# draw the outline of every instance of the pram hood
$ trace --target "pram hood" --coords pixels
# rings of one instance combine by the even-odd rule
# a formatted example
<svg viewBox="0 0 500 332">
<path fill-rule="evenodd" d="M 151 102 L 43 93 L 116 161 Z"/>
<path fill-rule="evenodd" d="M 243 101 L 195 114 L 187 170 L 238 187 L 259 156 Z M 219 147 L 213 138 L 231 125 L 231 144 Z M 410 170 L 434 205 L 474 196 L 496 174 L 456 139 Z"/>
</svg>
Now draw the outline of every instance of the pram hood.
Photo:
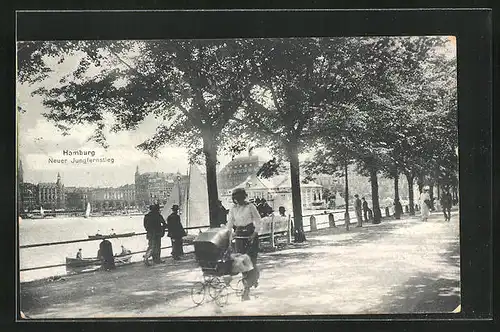
<svg viewBox="0 0 500 332">
<path fill-rule="evenodd" d="M 210 243 L 214 245 L 220 249 L 226 249 L 229 245 L 229 236 L 230 234 L 228 228 L 211 228 L 206 231 L 201 233 L 195 238 L 194 243 Z"/>
</svg>

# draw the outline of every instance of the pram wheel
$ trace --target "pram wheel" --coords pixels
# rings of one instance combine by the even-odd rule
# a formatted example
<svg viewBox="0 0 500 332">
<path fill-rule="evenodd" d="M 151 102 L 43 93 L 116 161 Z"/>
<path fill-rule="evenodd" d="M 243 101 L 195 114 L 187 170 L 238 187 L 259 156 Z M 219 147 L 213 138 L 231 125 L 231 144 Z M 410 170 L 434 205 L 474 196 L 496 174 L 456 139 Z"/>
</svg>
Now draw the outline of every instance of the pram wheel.
<svg viewBox="0 0 500 332">
<path fill-rule="evenodd" d="M 196 282 L 193 286 L 191 290 L 191 297 L 193 302 L 197 305 L 199 305 L 204 301 L 206 289 L 205 291 L 205 284 L 201 282 Z"/>
<path fill-rule="evenodd" d="M 212 299 L 216 300 L 217 297 L 221 290 L 221 289 L 225 287 L 225 283 L 220 280 L 220 279 L 216 277 L 212 279 L 211 279 L 208 285 L 209 289 L 208 290 L 209 295 Z"/>
<path fill-rule="evenodd" d="M 214 299 L 215 303 L 220 307 L 222 307 L 227 304 L 229 294 L 228 287 L 223 284 L 222 283 L 222 287 L 217 290 L 217 294 L 215 298 Z"/>
<path fill-rule="evenodd" d="M 243 292 L 245 287 L 243 279 L 239 279 L 237 282 L 235 287 L 231 286 L 231 287 L 235 292 L 238 297 L 241 296 Z"/>
</svg>

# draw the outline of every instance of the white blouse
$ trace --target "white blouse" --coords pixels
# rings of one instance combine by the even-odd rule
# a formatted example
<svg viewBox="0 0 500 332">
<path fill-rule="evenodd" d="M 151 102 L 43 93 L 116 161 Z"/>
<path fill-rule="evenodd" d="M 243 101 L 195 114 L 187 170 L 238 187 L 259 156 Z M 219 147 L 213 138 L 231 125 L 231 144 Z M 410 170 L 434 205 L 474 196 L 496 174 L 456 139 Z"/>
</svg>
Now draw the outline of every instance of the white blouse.
<svg viewBox="0 0 500 332">
<path fill-rule="evenodd" d="M 254 204 L 250 203 L 244 205 L 234 205 L 229 212 L 228 217 L 227 228 L 232 230 L 233 226 L 240 227 L 253 223 L 257 230 L 258 226 L 259 227 L 261 219 L 257 209 Z"/>
</svg>

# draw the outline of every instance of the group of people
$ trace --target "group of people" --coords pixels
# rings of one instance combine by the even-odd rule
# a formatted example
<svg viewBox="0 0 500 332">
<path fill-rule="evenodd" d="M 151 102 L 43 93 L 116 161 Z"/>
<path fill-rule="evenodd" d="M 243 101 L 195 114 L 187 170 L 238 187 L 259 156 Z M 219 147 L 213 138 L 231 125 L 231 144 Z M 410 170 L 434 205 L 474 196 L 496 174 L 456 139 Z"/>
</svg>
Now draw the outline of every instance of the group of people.
<svg viewBox="0 0 500 332">
<path fill-rule="evenodd" d="M 421 214 L 421 220 L 426 222 L 430 214 L 432 206 L 430 194 L 429 191 L 431 190 L 427 187 L 424 187 L 422 192 L 420 196 Z M 451 194 L 448 188 L 445 188 L 440 198 L 440 204 L 446 221 L 451 221 L 451 209 L 453 202 Z"/>
<path fill-rule="evenodd" d="M 364 216 L 364 221 L 367 222 L 373 218 L 373 213 L 364 197 L 363 196 L 360 200 L 358 193 L 354 195 L 355 199 L 354 206 L 357 219 L 357 223 L 356 227 L 362 227 L 363 223 L 363 218 Z"/>
<path fill-rule="evenodd" d="M 144 227 L 146 231 L 146 237 L 148 241 L 148 248 L 143 258 L 146 265 L 149 265 L 149 258 L 152 258 L 154 264 L 158 264 L 162 263 L 160 258 L 161 252 L 161 240 L 167 231 L 167 236 L 171 238 L 172 248 L 172 256 L 175 260 L 179 260 L 183 255 L 183 249 L 182 238 L 187 235 L 181 223 L 179 213 L 179 205 L 172 205 L 172 213 L 167 218 L 166 222 L 160 212 L 160 208 L 158 204 L 150 205 L 150 211 L 144 216 Z"/>
</svg>

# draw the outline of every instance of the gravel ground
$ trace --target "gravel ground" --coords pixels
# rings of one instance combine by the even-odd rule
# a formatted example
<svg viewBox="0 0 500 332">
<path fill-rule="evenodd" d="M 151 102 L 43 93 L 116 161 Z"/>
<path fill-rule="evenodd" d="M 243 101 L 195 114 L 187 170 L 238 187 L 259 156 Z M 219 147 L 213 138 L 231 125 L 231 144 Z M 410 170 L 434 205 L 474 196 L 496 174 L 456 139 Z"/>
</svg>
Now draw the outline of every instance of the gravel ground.
<svg viewBox="0 0 500 332">
<path fill-rule="evenodd" d="M 209 316 L 261 315 L 364 314 L 434 312 L 451 312 L 460 304 L 459 235 L 458 213 L 454 212 L 451 222 L 444 222 L 441 214 L 435 213 L 425 224 L 416 218 L 407 218 L 399 220 L 385 220 L 379 225 L 366 224 L 363 228 L 352 228 L 348 233 L 342 228 L 322 230 L 308 234 L 308 241 L 303 244 L 292 245 L 277 251 L 260 253 L 259 260 L 261 277 L 258 289 L 252 289 L 250 301 L 242 302 L 232 290 L 225 306 L 219 307 L 206 295 L 205 302 L 198 306 L 194 305 L 190 295 L 192 286 L 203 278 L 192 255 L 188 255 L 183 261 L 175 262 L 168 260 L 165 264 L 149 267 L 137 263 L 110 272 L 97 272 L 67 277 L 51 282 L 44 280 L 21 284 L 21 310 L 30 318 L 101 318 L 134 317 Z M 236 288 L 237 277 L 232 284 Z"/>
</svg>

